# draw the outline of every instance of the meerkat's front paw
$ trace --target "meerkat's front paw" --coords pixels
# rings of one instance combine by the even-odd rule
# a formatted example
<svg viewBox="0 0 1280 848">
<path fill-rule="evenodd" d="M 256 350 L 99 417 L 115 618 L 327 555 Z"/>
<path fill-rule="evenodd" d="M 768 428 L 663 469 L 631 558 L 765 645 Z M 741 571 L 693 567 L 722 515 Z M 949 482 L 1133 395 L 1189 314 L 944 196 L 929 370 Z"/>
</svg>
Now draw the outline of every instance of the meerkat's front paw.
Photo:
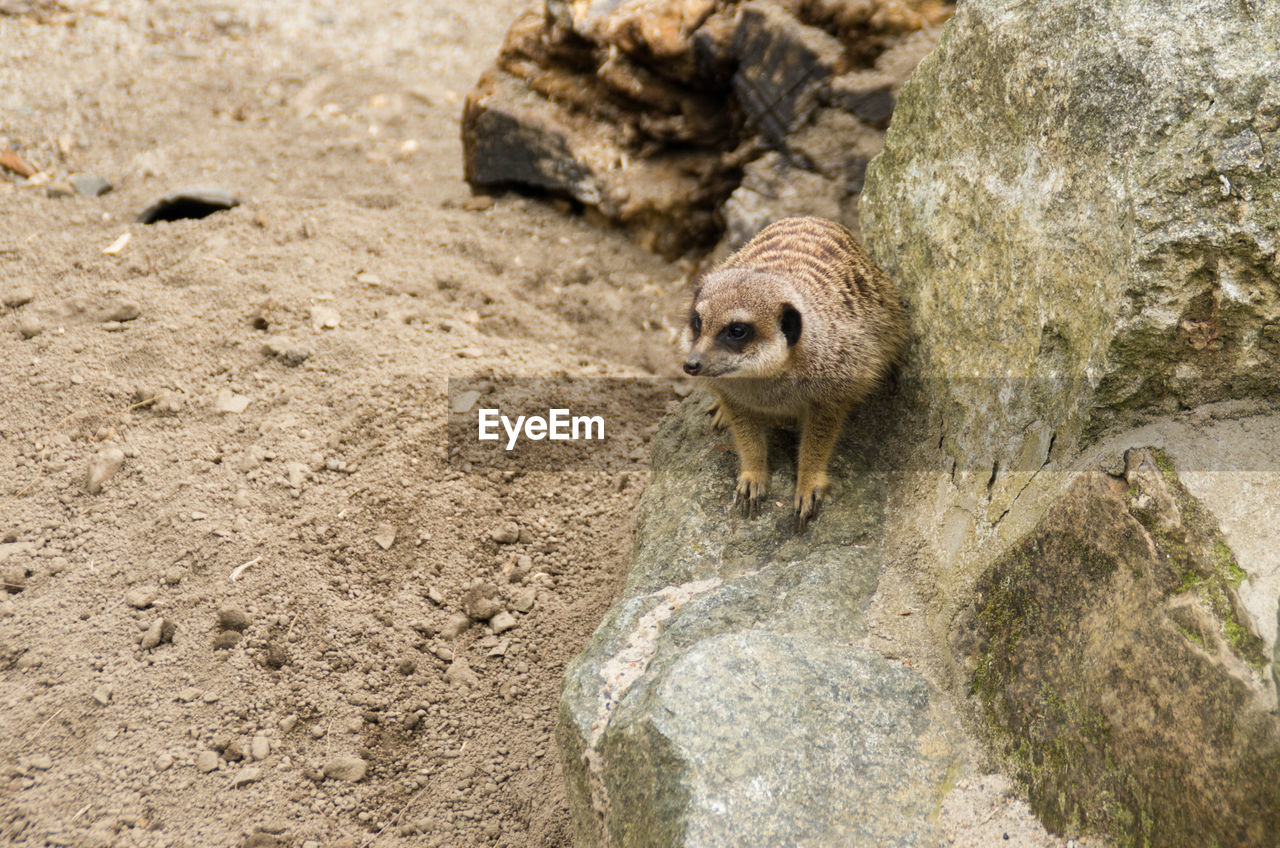
<svg viewBox="0 0 1280 848">
<path fill-rule="evenodd" d="M 830 485 L 829 479 L 825 471 L 800 476 L 797 480 L 794 503 L 794 511 L 797 531 L 802 532 L 806 529 L 809 521 L 816 516 L 819 507 Z"/>
<path fill-rule="evenodd" d="M 706 413 L 712 416 L 712 426 L 718 431 L 722 431 L 729 427 L 729 416 L 723 404 L 719 398 L 715 398 L 709 406 Z"/>
<path fill-rule="evenodd" d="M 760 505 L 767 491 L 769 479 L 768 473 L 764 471 L 751 472 L 743 471 L 738 477 L 734 501 L 735 506 L 741 505 L 744 516 L 753 517 L 759 513 Z"/>
</svg>

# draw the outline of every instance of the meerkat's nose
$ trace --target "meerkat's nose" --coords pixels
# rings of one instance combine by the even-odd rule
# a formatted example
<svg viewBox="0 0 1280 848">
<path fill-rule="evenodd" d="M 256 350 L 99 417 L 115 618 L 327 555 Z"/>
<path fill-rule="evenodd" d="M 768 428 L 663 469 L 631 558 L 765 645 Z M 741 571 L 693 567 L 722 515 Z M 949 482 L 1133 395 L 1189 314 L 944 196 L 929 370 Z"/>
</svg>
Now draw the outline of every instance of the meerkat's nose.
<svg viewBox="0 0 1280 848">
<path fill-rule="evenodd" d="M 701 371 L 702 363 L 698 360 L 690 359 L 685 362 L 683 368 L 686 373 L 692 376 L 696 376 Z"/>
</svg>

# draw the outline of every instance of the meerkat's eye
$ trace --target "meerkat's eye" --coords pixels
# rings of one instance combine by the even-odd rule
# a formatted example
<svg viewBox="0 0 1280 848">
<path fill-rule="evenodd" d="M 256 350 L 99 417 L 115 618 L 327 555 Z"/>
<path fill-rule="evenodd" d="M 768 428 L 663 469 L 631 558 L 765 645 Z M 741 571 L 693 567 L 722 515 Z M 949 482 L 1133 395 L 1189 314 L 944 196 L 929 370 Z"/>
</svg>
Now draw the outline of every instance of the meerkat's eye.
<svg viewBox="0 0 1280 848">
<path fill-rule="evenodd" d="M 691 316 L 691 320 L 690 324 L 692 332 L 695 337 L 700 334 L 702 326 L 701 317 L 694 311 Z"/>
<path fill-rule="evenodd" d="M 725 331 L 727 338 L 734 341 L 742 341 L 748 338 L 751 333 L 751 327 L 746 324 L 738 322 L 733 322 L 728 325 Z"/>
</svg>

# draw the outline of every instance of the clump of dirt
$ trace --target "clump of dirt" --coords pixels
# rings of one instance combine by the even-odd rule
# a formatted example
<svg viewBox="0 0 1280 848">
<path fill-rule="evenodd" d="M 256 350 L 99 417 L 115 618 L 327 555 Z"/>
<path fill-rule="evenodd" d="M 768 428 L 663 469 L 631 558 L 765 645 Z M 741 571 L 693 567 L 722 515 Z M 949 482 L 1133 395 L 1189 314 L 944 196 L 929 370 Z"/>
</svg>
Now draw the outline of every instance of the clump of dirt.
<svg viewBox="0 0 1280 848">
<path fill-rule="evenodd" d="M 643 455 L 551 471 L 464 469 L 449 462 L 447 384 L 449 377 L 675 375 L 671 313 L 687 272 L 530 198 L 472 198 L 461 179 L 460 99 L 492 57 L 521 4 L 502 0 L 477 15 L 437 1 L 407 9 L 387 1 L 271 3 L 65 2 L 0 4 L 0 150 L 13 150 L 35 173 L 0 172 L 0 386 L 0 579 L 0 842 L 21 846 L 326 845 L 567 845 L 567 814 L 551 735 L 561 674 L 613 598 L 629 560 L 631 513 L 648 477 Z M 194 185 L 221 189 L 242 203 L 204 218 L 142 225 L 132 219 L 157 198 Z"/>
</svg>

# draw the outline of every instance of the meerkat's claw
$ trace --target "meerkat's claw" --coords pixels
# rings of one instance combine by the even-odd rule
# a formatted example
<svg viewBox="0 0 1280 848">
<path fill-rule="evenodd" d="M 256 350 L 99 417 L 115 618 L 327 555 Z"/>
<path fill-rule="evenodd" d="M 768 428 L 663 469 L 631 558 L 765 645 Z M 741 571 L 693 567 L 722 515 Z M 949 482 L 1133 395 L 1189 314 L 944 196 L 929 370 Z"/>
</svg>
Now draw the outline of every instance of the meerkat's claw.
<svg viewBox="0 0 1280 848">
<path fill-rule="evenodd" d="M 744 472 L 739 475 L 734 500 L 734 506 L 741 506 L 744 517 L 752 518 L 759 514 L 761 503 L 767 491 L 768 479 L 766 475 Z"/>
<path fill-rule="evenodd" d="M 794 502 L 794 513 L 797 532 L 802 532 L 807 528 L 809 521 L 817 515 L 821 503 L 829 486 L 829 481 L 826 475 L 822 473 L 813 475 L 804 480 L 798 480 L 796 490 Z"/>
<path fill-rule="evenodd" d="M 722 431 L 728 428 L 729 424 L 728 414 L 719 398 L 715 398 L 709 406 L 706 413 L 712 416 L 712 426 L 718 431 Z"/>
</svg>

